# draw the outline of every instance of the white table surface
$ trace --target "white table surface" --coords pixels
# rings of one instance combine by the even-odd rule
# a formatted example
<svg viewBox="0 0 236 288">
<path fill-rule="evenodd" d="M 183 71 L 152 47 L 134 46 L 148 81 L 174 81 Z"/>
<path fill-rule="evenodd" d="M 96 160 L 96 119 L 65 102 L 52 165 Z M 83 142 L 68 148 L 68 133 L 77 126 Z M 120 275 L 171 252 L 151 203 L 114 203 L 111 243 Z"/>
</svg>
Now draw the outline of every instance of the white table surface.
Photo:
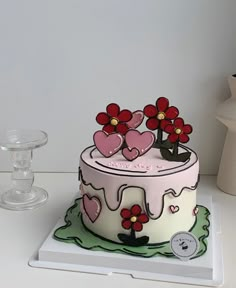
<svg viewBox="0 0 236 288">
<path fill-rule="evenodd" d="M 56 223 L 58 219 L 64 215 L 71 202 L 78 190 L 77 173 L 37 173 L 35 176 L 35 185 L 43 188 L 47 190 L 49 194 L 49 199 L 46 205 L 34 210 L 18 212 L 7 210 L 0 208 L 0 225 L 1 229 L 0 238 L 0 287 L 5 288 L 13 288 L 18 287 L 31 288 L 54 287 L 58 288 L 73 287 L 93 287 L 114 288 L 126 287 L 133 288 L 146 287 L 144 288 L 159 287 L 171 288 L 180 287 L 200 287 L 202 286 L 187 285 L 153 281 L 134 279 L 128 275 L 116 274 L 107 276 L 84 273 L 52 270 L 48 269 L 33 268 L 28 266 L 28 260 L 37 250 Z M 236 287 L 236 211 L 236 197 L 224 193 L 217 189 L 215 183 L 217 179 L 213 176 L 202 176 L 199 187 L 199 193 L 209 193 L 213 195 L 213 201 L 219 204 L 221 212 L 222 239 L 224 263 L 225 283 L 223 287 Z M 1 191 L 9 185 L 10 181 L 10 173 L 0 173 L 0 187 Z"/>
</svg>

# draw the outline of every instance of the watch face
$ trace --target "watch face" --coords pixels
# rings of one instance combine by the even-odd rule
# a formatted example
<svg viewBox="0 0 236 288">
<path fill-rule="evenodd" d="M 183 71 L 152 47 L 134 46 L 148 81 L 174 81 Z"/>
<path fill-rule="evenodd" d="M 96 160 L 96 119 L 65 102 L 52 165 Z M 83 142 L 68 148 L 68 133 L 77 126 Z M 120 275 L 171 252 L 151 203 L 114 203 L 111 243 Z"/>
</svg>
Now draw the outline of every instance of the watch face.
<svg viewBox="0 0 236 288">
<path fill-rule="evenodd" d="M 199 249 L 199 241 L 194 234 L 193 234 L 189 232 L 183 232 L 178 232 L 173 235 L 170 241 L 171 249 L 174 255 L 182 260 L 186 261 L 195 256 L 197 253 Z"/>
</svg>

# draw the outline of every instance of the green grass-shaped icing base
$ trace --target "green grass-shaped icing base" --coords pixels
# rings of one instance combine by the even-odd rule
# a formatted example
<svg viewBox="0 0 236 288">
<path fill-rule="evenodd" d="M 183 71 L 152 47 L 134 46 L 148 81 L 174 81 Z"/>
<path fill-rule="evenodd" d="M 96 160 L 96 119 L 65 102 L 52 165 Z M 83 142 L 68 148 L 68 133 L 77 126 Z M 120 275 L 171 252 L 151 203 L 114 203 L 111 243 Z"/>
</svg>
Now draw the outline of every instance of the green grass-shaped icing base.
<svg viewBox="0 0 236 288">
<path fill-rule="evenodd" d="M 167 257 L 175 257 L 171 250 L 169 242 L 165 242 L 157 244 L 151 244 L 143 246 L 137 247 L 129 246 L 122 244 L 117 243 L 104 239 L 88 230 L 84 225 L 82 221 L 82 216 L 80 210 L 80 199 L 76 199 L 74 205 L 68 209 L 65 218 L 66 225 L 59 228 L 54 232 L 54 238 L 60 241 L 71 243 L 78 245 L 83 248 L 96 251 L 106 251 L 118 253 L 122 253 L 142 257 L 150 257 L 160 255 Z M 193 257 L 196 258 L 202 255 L 206 252 L 207 248 L 207 238 L 209 234 L 209 229 L 210 223 L 209 219 L 210 212 L 206 207 L 198 205 L 198 213 L 196 218 L 196 222 L 190 231 L 199 239 L 200 245 L 197 255 Z"/>
</svg>

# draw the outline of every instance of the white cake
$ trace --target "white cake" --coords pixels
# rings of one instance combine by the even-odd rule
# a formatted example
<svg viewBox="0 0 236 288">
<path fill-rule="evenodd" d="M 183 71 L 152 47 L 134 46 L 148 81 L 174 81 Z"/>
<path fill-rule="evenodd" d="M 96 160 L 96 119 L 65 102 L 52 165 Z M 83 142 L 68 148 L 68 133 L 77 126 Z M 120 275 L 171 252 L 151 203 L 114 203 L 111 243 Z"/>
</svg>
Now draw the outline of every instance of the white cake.
<svg viewBox="0 0 236 288">
<path fill-rule="evenodd" d="M 56 239 L 73 243 L 87 249 L 126 253 L 136 256 L 149 257 L 160 255 L 171 257 L 175 256 L 169 244 L 172 236 L 181 231 L 191 232 L 199 240 L 200 248 L 195 258 L 203 255 L 207 249 L 208 228 L 210 224 L 208 217 L 210 213 L 207 208 L 196 203 L 197 188 L 199 177 L 199 162 L 196 153 L 184 145 L 189 141 L 189 135 L 192 131 L 192 126 L 186 123 L 179 116 L 178 108 L 169 105 L 168 99 L 162 97 L 157 99 L 156 104 L 146 105 L 143 110 L 132 112 L 126 109 L 122 110 L 115 102 L 108 105 L 105 112 L 99 112 L 95 120 L 104 127 L 93 134 L 94 145 L 87 148 L 81 153 L 79 167 L 80 192 L 81 197 L 75 200 L 75 204 L 68 209 L 65 218 L 66 225 L 56 230 L 54 235 Z M 137 128 L 142 122 L 146 115 L 146 128 L 153 131 L 146 131 L 140 132 Z"/>
<path fill-rule="evenodd" d="M 122 243 L 117 235 L 121 233 L 127 234 L 129 229 L 122 228 L 122 222 L 123 218 L 121 214 L 122 209 L 130 209 L 134 205 L 139 205 L 141 209 L 148 217 L 148 222 L 143 224 L 142 231 L 136 231 L 137 237 L 148 236 L 149 238 L 148 244 L 158 243 L 162 242 L 169 241 L 173 234 L 179 231 L 189 231 L 193 227 L 196 217 L 196 190 L 198 182 L 199 164 L 198 159 L 195 153 L 187 148 L 180 148 L 184 151 L 186 150 L 191 152 L 191 158 L 185 163 L 167 161 L 161 157 L 159 149 L 152 148 L 148 153 L 131 162 L 124 159 L 120 153 L 115 154 L 110 158 L 104 158 L 93 145 L 81 153 L 80 168 L 81 193 L 84 198 L 81 206 L 83 217 L 83 223 L 89 230 L 101 237 L 118 243 Z"/>
</svg>

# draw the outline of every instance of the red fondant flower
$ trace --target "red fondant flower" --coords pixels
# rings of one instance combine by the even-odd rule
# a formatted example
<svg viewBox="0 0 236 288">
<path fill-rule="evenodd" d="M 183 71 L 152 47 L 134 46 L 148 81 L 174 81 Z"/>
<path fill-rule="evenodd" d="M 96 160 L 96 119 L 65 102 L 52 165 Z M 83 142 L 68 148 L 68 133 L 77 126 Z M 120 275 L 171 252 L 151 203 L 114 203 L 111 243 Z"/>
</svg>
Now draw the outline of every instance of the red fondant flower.
<svg viewBox="0 0 236 288">
<path fill-rule="evenodd" d="M 170 119 L 171 120 L 175 119 L 178 116 L 179 112 L 177 108 L 173 106 L 169 107 L 169 103 L 168 99 L 164 97 L 159 97 L 156 102 L 156 106 L 150 104 L 144 107 L 144 114 L 149 118 L 146 122 L 146 124 L 147 128 L 151 130 L 155 130 L 159 128 L 163 130 L 164 130 L 165 126 L 171 123 Z"/>
<path fill-rule="evenodd" d="M 165 132 L 169 133 L 168 138 L 170 142 L 174 143 L 178 141 L 183 143 L 187 143 L 189 140 L 189 136 L 186 134 L 190 134 L 192 131 L 192 126 L 188 124 L 184 124 L 184 120 L 181 118 L 177 118 L 173 121 L 175 122 L 172 124 L 167 125 L 164 130 Z"/>
<path fill-rule="evenodd" d="M 130 210 L 125 208 L 122 209 L 120 213 L 121 217 L 125 219 L 122 220 L 122 227 L 125 229 L 132 229 L 135 231 L 141 231 L 143 228 L 143 223 L 147 223 L 149 220 L 148 216 L 144 213 L 141 213 L 141 207 L 138 205 L 133 205 Z"/>
<path fill-rule="evenodd" d="M 124 135 L 128 131 L 129 127 L 126 123 L 131 120 L 132 116 L 132 114 L 129 110 L 125 109 L 120 111 L 120 107 L 116 104 L 114 103 L 110 103 L 106 108 L 107 113 L 103 112 L 99 113 L 96 118 L 96 120 L 100 125 L 104 125 L 103 130 L 109 134 L 113 133 L 114 132 L 118 132 Z"/>
</svg>

